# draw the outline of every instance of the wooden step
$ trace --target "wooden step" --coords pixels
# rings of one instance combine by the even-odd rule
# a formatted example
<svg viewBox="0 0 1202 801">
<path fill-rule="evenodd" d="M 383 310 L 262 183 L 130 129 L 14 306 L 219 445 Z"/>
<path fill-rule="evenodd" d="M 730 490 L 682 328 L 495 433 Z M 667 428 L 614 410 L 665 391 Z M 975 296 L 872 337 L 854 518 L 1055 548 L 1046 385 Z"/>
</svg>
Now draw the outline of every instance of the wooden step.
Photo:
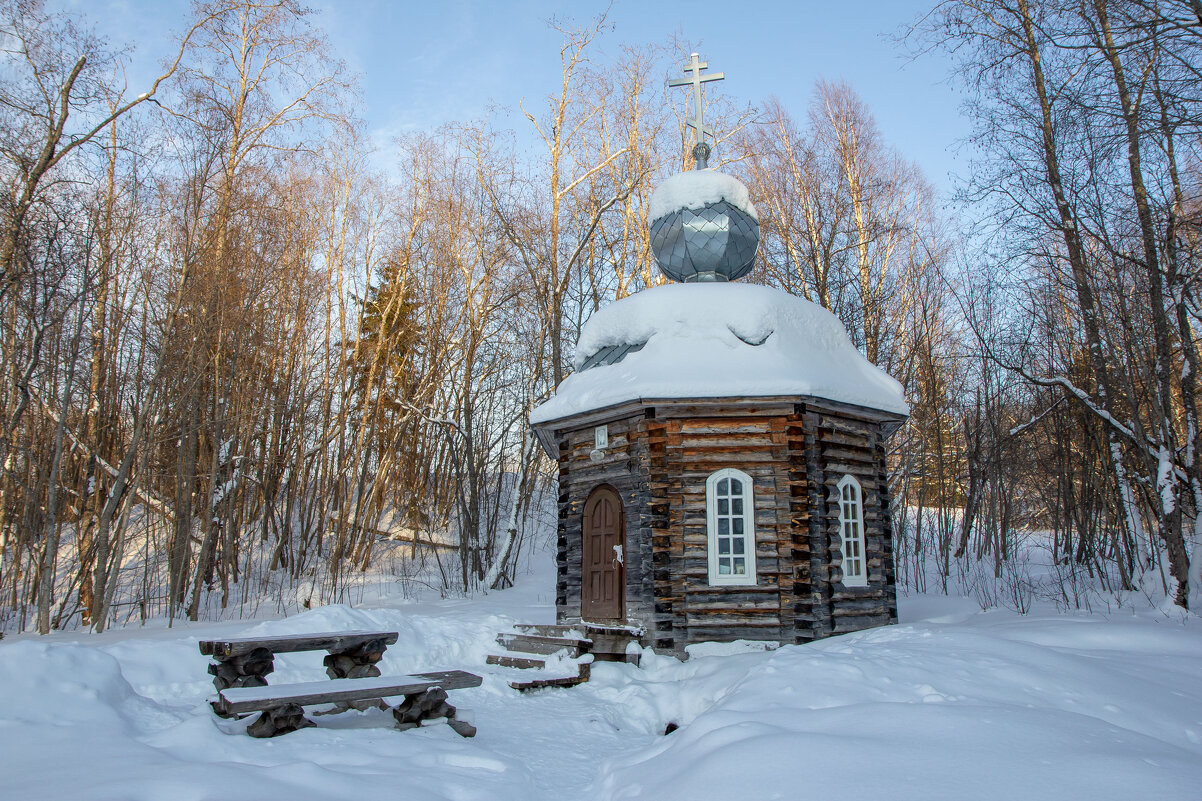
<svg viewBox="0 0 1202 801">
<path fill-rule="evenodd" d="M 525 681 L 514 681 L 509 683 L 511 687 L 521 692 L 528 692 L 551 687 L 564 688 L 575 686 L 587 682 L 590 676 L 590 662 L 583 662 L 578 665 L 578 675 L 560 678 L 540 679 Z"/>
<path fill-rule="evenodd" d="M 594 634 L 590 636 L 591 642 L 589 649 L 590 653 L 601 654 L 625 654 L 629 643 L 638 642 L 638 638 L 628 635 Z"/>
<path fill-rule="evenodd" d="M 594 653 L 595 661 L 602 662 L 622 663 L 631 664 L 637 667 L 641 664 L 641 653 Z"/>
<path fill-rule="evenodd" d="M 548 636 L 511 632 L 499 634 L 495 640 L 507 650 L 534 654 L 549 655 L 564 652 L 570 657 L 576 657 L 588 652 L 591 641 L 583 638 Z"/>
<path fill-rule="evenodd" d="M 612 628 L 596 629 L 591 627 L 587 630 L 592 641 L 588 651 L 599 661 L 618 662 L 639 665 L 641 658 L 641 649 L 635 649 L 634 653 L 627 652 L 630 644 L 639 642 L 639 635 L 633 630 Z"/>
<path fill-rule="evenodd" d="M 489 654 L 486 659 L 487 664 L 520 669 L 535 669 L 544 668 L 546 664 L 545 660 L 534 656 L 523 656 L 516 654 L 509 654 L 501 655 Z"/>
</svg>

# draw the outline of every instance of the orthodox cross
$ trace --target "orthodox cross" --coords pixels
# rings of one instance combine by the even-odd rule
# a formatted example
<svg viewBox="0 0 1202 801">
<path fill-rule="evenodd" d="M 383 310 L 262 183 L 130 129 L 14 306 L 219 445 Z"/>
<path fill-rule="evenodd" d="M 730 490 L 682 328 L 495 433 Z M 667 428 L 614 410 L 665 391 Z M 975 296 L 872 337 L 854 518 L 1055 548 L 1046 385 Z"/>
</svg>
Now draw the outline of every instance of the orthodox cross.
<svg viewBox="0 0 1202 801">
<path fill-rule="evenodd" d="M 669 87 L 692 85 L 696 118 L 685 121 L 687 125 L 695 130 L 696 143 L 692 151 L 698 163 L 698 168 L 705 168 L 711 149 L 705 137 L 714 135 L 714 130 L 704 124 L 702 96 L 702 83 L 724 79 L 724 73 L 715 73 L 702 76 L 701 71 L 708 68 L 708 63 L 700 61 L 698 53 L 692 53 L 690 63 L 685 64 L 683 71 L 690 77 L 670 79 L 668 83 Z"/>
</svg>

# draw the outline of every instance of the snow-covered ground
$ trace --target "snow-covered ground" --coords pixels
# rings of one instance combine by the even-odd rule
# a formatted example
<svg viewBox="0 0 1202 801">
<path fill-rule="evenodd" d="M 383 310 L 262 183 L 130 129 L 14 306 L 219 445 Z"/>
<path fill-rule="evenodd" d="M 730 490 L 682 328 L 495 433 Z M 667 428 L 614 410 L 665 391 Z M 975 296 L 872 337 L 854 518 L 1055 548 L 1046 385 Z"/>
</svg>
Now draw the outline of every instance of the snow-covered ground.
<svg viewBox="0 0 1202 801">
<path fill-rule="evenodd" d="M 549 622 L 553 616 L 550 574 L 522 578 L 517 588 L 473 599 L 321 608 L 282 620 L 128 629 L 105 633 L 10 637 L 0 642 L 0 799 L 290 799 L 394 798 L 415 799 L 806 799 L 1193 799 L 1202 797 L 1202 619 L 1151 609 L 1100 614 L 981 612 L 971 600 L 924 596 L 902 599 L 901 625 L 768 652 L 726 646 L 699 650 L 688 663 L 648 653 L 642 667 L 596 664 L 590 684 L 522 696 L 506 685 L 513 672 L 483 665 L 496 633 L 514 622 Z M 453 691 L 451 699 L 480 730 L 475 739 L 462 739 L 444 725 L 402 732 L 390 729 L 391 717 L 380 711 L 317 717 L 318 727 L 265 741 L 241 734 L 247 723 L 216 720 L 205 703 L 212 690 L 196 641 L 214 636 L 378 628 L 401 632 L 382 663 L 386 675 L 420 669 L 465 669 L 485 675 L 482 687 Z M 319 652 L 279 656 L 272 683 L 324 679 Z"/>
</svg>

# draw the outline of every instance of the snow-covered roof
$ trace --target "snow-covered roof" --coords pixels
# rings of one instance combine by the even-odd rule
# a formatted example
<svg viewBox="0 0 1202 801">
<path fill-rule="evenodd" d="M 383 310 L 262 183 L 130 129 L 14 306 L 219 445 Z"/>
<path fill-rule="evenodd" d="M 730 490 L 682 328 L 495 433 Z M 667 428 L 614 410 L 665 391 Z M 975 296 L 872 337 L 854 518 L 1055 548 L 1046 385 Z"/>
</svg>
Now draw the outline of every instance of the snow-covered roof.
<svg viewBox="0 0 1202 801">
<path fill-rule="evenodd" d="M 685 171 L 667 178 L 653 192 L 650 203 L 649 219 L 653 221 L 682 209 L 696 210 L 723 200 L 745 212 L 758 222 L 758 215 L 749 195 L 747 187 L 738 179 L 711 169 Z"/>
<path fill-rule="evenodd" d="M 768 286 L 728 283 L 674 284 L 648 289 L 609 305 L 593 314 L 584 327 L 573 359 L 574 373 L 562 382 L 552 397 L 532 411 L 530 421 L 537 425 L 629 401 L 701 398 L 812 396 L 904 415 L 909 412 L 901 384 L 859 354 L 837 317 L 815 304 Z M 599 362 L 590 358 L 602 349 L 643 343 L 640 348 L 628 348 L 618 362 Z"/>
</svg>

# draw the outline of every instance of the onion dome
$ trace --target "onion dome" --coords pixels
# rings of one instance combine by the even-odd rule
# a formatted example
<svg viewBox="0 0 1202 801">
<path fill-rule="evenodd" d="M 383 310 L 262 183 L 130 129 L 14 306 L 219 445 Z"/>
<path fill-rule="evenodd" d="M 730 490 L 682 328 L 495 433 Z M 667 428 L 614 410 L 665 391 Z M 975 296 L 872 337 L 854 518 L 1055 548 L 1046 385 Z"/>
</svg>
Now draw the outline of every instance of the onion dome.
<svg viewBox="0 0 1202 801">
<path fill-rule="evenodd" d="M 674 175 L 664 181 L 652 195 L 650 213 L 650 231 L 652 248 L 661 271 L 671 280 L 681 282 L 730 281 L 740 278 L 751 271 L 759 241 L 758 217 L 745 185 L 734 177 L 709 169 L 703 168 Z"/>
</svg>

